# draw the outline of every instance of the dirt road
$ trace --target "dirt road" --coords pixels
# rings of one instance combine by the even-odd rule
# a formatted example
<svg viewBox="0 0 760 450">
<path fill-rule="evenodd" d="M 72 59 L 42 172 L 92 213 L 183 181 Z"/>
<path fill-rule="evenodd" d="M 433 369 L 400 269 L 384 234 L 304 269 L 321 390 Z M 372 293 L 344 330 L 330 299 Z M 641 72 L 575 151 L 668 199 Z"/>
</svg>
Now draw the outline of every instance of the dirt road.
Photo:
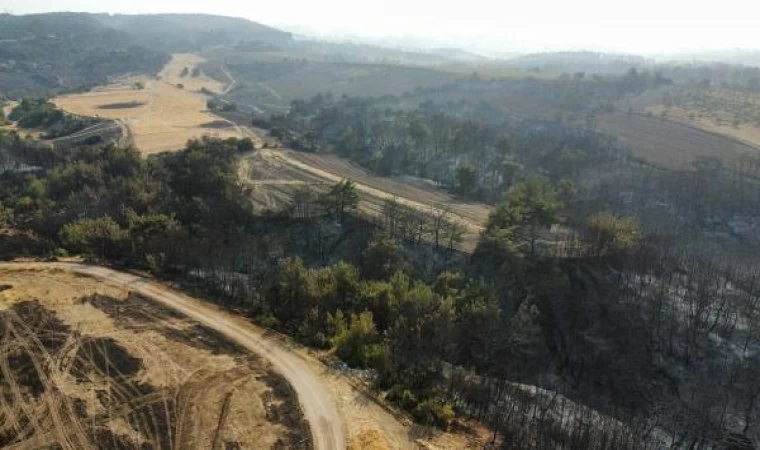
<svg viewBox="0 0 760 450">
<path fill-rule="evenodd" d="M 461 248 L 466 251 L 473 250 L 491 209 L 487 205 L 463 202 L 445 193 L 374 175 L 342 158 L 332 155 L 310 154 L 288 150 L 260 149 L 256 153 L 244 157 L 240 164 L 239 176 L 246 184 L 262 186 L 267 185 L 270 191 L 269 195 L 281 200 L 300 184 L 319 184 L 330 185 L 345 179 L 351 179 L 361 195 L 360 209 L 365 213 L 378 216 L 383 213 L 385 202 L 393 199 L 400 204 L 433 215 L 441 215 L 451 222 L 457 223 L 464 231 Z M 259 178 L 275 172 L 285 177 L 275 179 Z"/>
<path fill-rule="evenodd" d="M 5 268 L 33 269 L 38 268 L 56 268 L 101 279 L 108 283 L 115 284 L 151 298 L 222 334 L 253 352 L 269 360 L 276 371 L 286 378 L 296 392 L 305 416 L 309 423 L 315 448 L 322 450 L 347 448 L 343 421 L 327 389 L 307 361 L 286 347 L 278 340 L 267 336 L 266 332 L 237 318 L 146 278 L 97 266 L 73 263 L 1 263 L 0 267 Z"/>
</svg>

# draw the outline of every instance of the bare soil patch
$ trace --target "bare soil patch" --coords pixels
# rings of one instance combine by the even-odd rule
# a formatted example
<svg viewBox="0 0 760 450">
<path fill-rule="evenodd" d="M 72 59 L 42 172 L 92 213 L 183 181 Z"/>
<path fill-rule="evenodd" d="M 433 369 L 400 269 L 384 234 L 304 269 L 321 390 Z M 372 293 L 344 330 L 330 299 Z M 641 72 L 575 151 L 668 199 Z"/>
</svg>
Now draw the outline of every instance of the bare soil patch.
<svg viewBox="0 0 760 450">
<path fill-rule="evenodd" d="M 75 449 L 114 448 L 310 448 L 309 430 L 290 386 L 263 361 L 230 342 L 220 334 L 146 298 L 96 280 L 56 270 L 36 270 L 0 269 L 0 284 L 7 286 L 0 293 L 0 444 L 12 448 L 52 448 Z"/>
<path fill-rule="evenodd" d="M 745 142 L 751 145 L 760 147 L 760 94 L 728 87 L 679 85 L 667 87 L 638 97 L 634 101 L 639 109 L 655 116 L 665 118 L 699 128 L 712 133 L 716 133 Z"/>
</svg>

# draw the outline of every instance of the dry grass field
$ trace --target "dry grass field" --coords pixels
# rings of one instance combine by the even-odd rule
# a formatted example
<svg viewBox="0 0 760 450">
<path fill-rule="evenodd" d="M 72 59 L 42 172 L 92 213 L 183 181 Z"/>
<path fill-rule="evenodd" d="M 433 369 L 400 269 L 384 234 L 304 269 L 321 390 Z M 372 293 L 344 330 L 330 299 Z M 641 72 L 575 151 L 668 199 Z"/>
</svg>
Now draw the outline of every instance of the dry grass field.
<svg viewBox="0 0 760 450">
<path fill-rule="evenodd" d="M 218 127 L 219 118 L 206 111 L 206 97 L 199 93 L 179 88 L 172 82 L 182 71 L 186 67 L 194 67 L 201 59 L 196 60 L 187 55 L 176 55 L 163 70 L 161 79 L 153 80 L 146 77 L 136 77 L 125 79 L 111 85 L 94 89 L 90 92 L 57 97 L 54 101 L 57 106 L 73 114 L 117 120 L 126 125 L 129 129 L 136 147 L 146 154 L 179 149 L 183 148 L 188 140 L 206 135 L 223 138 L 244 136 L 243 130 L 231 123 L 226 127 Z M 192 87 L 199 89 L 205 87 L 211 90 L 225 88 L 222 83 L 203 76 L 193 79 Z M 142 89 L 138 87 L 138 83 L 142 85 Z"/>
<path fill-rule="evenodd" d="M 0 409 L 0 448 L 50 448 L 75 449 L 114 448 L 297 448 L 309 435 L 292 392 L 268 364 L 227 340 L 221 334 L 151 300 L 95 279 L 53 269 L 18 270 L 0 268 Z"/>
<path fill-rule="evenodd" d="M 161 79 L 173 85 L 183 84 L 185 90 L 196 92 L 200 92 L 203 88 L 216 94 L 224 92 L 226 85 L 223 83 L 208 76 L 201 71 L 200 65 L 206 61 L 203 57 L 195 54 L 184 53 L 182 54 L 173 54 L 171 60 L 158 75 Z M 193 76 L 194 69 L 198 71 L 197 75 Z M 183 77 L 183 71 L 187 68 L 187 72 Z"/>
</svg>

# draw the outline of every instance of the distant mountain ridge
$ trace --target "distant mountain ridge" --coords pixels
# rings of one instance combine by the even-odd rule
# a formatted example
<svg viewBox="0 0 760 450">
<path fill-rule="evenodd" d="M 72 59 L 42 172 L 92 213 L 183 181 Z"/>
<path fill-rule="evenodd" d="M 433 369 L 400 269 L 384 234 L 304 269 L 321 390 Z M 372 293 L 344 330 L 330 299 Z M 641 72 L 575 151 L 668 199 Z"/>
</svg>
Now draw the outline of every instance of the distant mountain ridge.
<svg viewBox="0 0 760 450">
<path fill-rule="evenodd" d="M 155 73 L 168 60 L 168 55 L 137 44 L 132 35 L 106 26 L 89 14 L 73 13 L 52 13 L 22 16 L 0 14 L 0 96 L 17 99 L 26 96 L 33 96 L 85 89 L 90 86 L 106 82 L 110 77 L 132 72 Z"/>
<path fill-rule="evenodd" d="M 204 48 L 221 45 L 235 45 L 243 41 L 282 45 L 289 43 L 292 38 L 290 34 L 246 19 L 195 14 L 124 15 L 60 12 L 17 16 L 0 13 L 0 98 L 16 98 L 80 90 L 107 82 L 110 77 L 131 73 L 157 73 L 168 59 L 170 53 L 199 51 Z"/>
<path fill-rule="evenodd" d="M 693 53 L 671 54 L 658 57 L 659 60 L 668 62 L 672 61 L 698 63 L 718 63 L 736 65 L 742 65 L 756 67 L 760 67 L 760 50 L 738 49 L 729 49 L 725 50 L 721 50 Z"/>
<path fill-rule="evenodd" d="M 100 23 L 113 29 L 129 33 L 138 43 L 157 49 L 170 52 L 200 50 L 203 46 L 226 45 L 235 45 L 242 41 L 258 41 L 270 44 L 283 45 L 292 41 L 292 34 L 242 18 L 199 14 L 120 15 L 98 14 L 94 16 Z"/>
<path fill-rule="evenodd" d="M 550 72 L 583 72 L 605 74 L 621 74 L 634 67 L 645 67 L 651 65 L 655 62 L 640 55 L 609 53 L 586 51 L 568 51 L 566 52 L 552 52 L 528 54 L 519 56 L 505 61 L 506 66 L 524 69 L 537 69 Z"/>
</svg>

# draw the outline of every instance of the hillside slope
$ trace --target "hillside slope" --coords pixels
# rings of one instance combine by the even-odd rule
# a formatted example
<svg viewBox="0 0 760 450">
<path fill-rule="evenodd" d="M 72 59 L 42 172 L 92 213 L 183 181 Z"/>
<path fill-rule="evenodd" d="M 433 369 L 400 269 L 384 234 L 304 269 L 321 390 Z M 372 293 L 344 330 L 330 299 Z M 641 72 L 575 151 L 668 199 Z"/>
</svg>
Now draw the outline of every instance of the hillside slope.
<svg viewBox="0 0 760 450">
<path fill-rule="evenodd" d="M 5 14 L 0 16 L 0 96 L 11 98 L 83 89 L 108 81 L 109 77 L 135 72 L 154 73 L 167 61 L 168 55 L 139 45 L 131 35 L 105 26 L 90 15 L 75 13 L 53 13 L 37 15 L 17 16 Z"/>
<path fill-rule="evenodd" d="M 192 14 L 125 15 L 116 15 L 100 14 L 94 16 L 101 24 L 132 35 L 140 44 L 168 52 L 184 52 L 198 50 L 204 46 L 235 45 L 242 41 L 264 42 L 270 44 L 285 44 L 291 40 L 291 34 L 255 22 L 240 18 L 210 15 Z"/>
<path fill-rule="evenodd" d="M 3 13 L 0 17 L 0 98 L 17 99 L 23 97 L 84 90 L 96 85 L 105 84 L 113 77 L 128 74 L 141 73 L 156 74 L 169 58 L 169 53 L 192 51 L 214 46 L 231 46 L 243 43 L 262 43 L 268 45 L 287 45 L 291 40 L 291 34 L 244 19 L 218 16 L 179 14 L 144 15 L 120 15 L 73 13 L 50 13 L 18 16 Z"/>
</svg>

